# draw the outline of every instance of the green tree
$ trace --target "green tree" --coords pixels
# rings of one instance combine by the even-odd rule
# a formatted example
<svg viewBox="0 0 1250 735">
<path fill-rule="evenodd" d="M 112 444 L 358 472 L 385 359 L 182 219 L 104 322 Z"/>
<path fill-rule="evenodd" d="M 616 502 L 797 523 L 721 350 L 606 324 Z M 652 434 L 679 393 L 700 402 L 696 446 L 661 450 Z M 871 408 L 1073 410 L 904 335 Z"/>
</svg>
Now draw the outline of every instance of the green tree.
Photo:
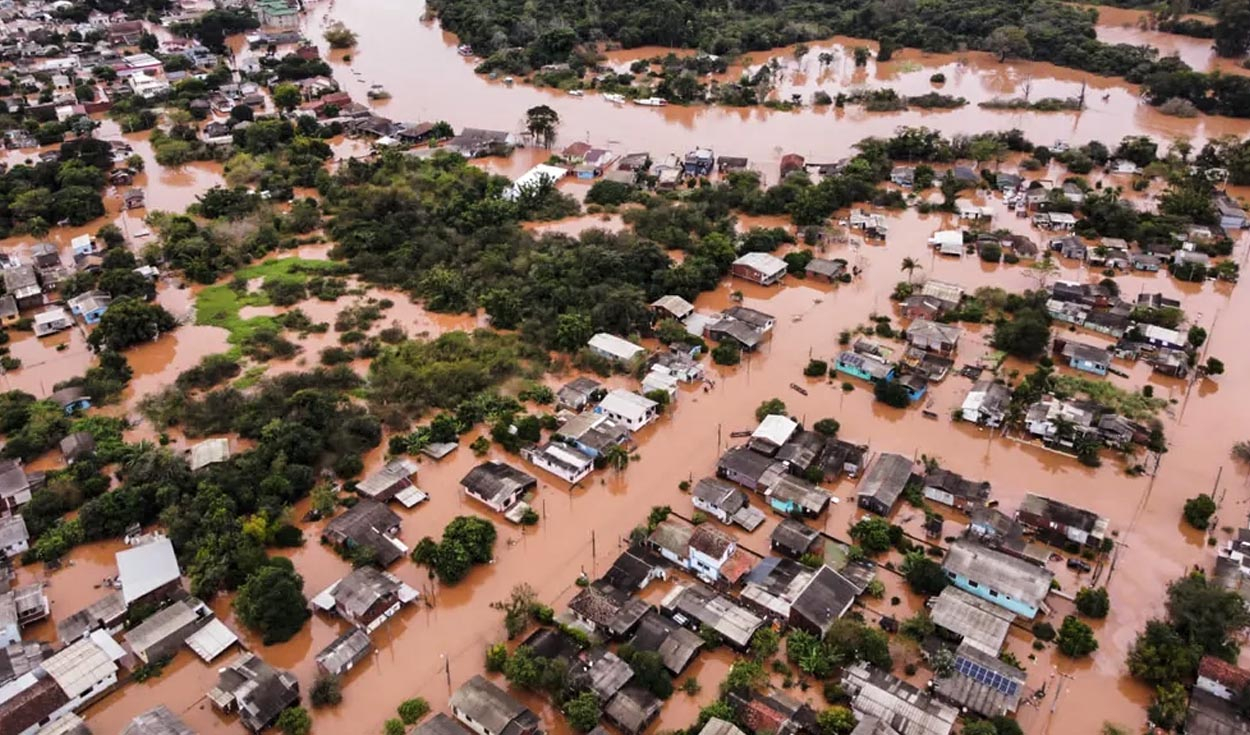
<svg viewBox="0 0 1250 735">
<path fill-rule="evenodd" d="M 761 662 L 770 659 L 777 654 L 780 647 L 780 635 L 770 627 L 761 627 L 753 634 L 750 644 L 750 651 L 754 659 Z"/>
<path fill-rule="evenodd" d="M 565 702 L 562 710 L 571 727 L 578 732 L 588 732 L 596 727 L 601 716 L 600 704 L 597 696 L 591 691 L 584 691 Z"/>
<path fill-rule="evenodd" d="M 1188 697 L 1184 686 L 1178 682 L 1170 682 L 1156 688 L 1154 696 L 1147 712 L 1149 718 L 1151 722 L 1167 731 L 1172 731 L 1178 728 L 1184 721 L 1188 705 Z"/>
<path fill-rule="evenodd" d="M 277 556 L 253 574 L 240 588 L 233 604 L 236 614 L 244 624 L 260 633 L 265 645 L 287 641 L 299 631 L 310 616 L 306 599 L 303 594 L 303 578 L 297 573 L 289 560 Z"/>
<path fill-rule="evenodd" d="M 997 729 L 991 721 L 987 720 L 975 720 L 977 721 L 968 722 L 964 727 L 962 731 L 962 735 L 998 735 Z"/>
<path fill-rule="evenodd" d="M 1238 594 L 1210 581 L 1202 573 L 1194 573 L 1173 582 L 1168 588 L 1167 609 L 1170 623 L 1187 642 L 1200 648 L 1202 652 L 1235 661 L 1239 648 L 1230 635 L 1250 625 L 1250 614 Z"/>
<path fill-rule="evenodd" d="M 550 149 L 556 137 L 556 133 L 560 120 L 558 113 L 547 105 L 539 105 L 526 110 L 526 129 L 534 138 L 535 142 L 546 148 Z"/>
<path fill-rule="evenodd" d="M 1082 587 L 1075 596 L 1075 604 L 1078 611 L 1088 617 L 1101 619 L 1106 617 L 1110 608 L 1109 596 L 1105 587 L 1094 588 Z"/>
<path fill-rule="evenodd" d="M 406 725 L 410 725 L 415 724 L 425 716 L 430 711 L 430 707 L 427 701 L 419 697 L 406 700 L 398 706 L 397 711 L 402 721 Z"/>
<path fill-rule="evenodd" d="M 1016 311 L 1013 319 L 1000 321 L 995 327 L 993 335 L 993 346 L 1014 356 L 1029 360 L 1033 360 L 1044 354 L 1050 344 L 1050 318 L 1045 312 L 1034 308 L 1023 308 Z"/>
<path fill-rule="evenodd" d="M 357 42 L 357 35 L 345 25 L 341 22 L 337 22 L 327 28 L 323 35 L 330 47 L 336 49 L 345 49 L 354 47 Z"/>
<path fill-rule="evenodd" d="M 299 706 L 295 706 L 285 710 L 280 714 L 276 723 L 279 730 L 285 735 L 309 735 L 312 725 L 312 720 L 307 710 Z"/>
<path fill-rule="evenodd" d="M 875 400 L 895 408 L 905 408 L 911 403 L 907 388 L 897 381 L 883 379 L 875 382 L 873 387 Z"/>
<path fill-rule="evenodd" d="M 1091 628 L 1074 616 L 1069 615 L 1065 617 L 1059 631 L 1057 642 L 1057 646 L 1061 653 L 1072 658 L 1081 658 L 1089 655 L 1098 649 L 1098 643 Z"/>
<path fill-rule="evenodd" d="M 985 45 L 988 50 L 998 55 L 1000 63 L 1009 58 L 1028 58 L 1032 56 L 1032 47 L 1027 34 L 1025 30 L 1017 26 L 1001 26 L 992 31 L 986 40 Z"/>
<path fill-rule="evenodd" d="M 494 609 L 505 612 L 505 627 L 508 639 L 512 639 L 524 632 L 530 618 L 531 613 L 538 601 L 537 594 L 531 586 L 524 582 L 513 587 L 508 600 L 492 602 L 490 606 Z"/>
<path fill-rule="evenodd" d="M 1183 516 L 1186 522 L 1192 527 L 1199 530 L 1206 530 L 1210 519 L 1216 510 L 1216 505 L 1212 497 L 1204 492 L 1187 500 L 1183 507 Z"/>
<path fill-rule="evenodd" d="M 1130 650 L 1127 661 L 1130 674 L 1148 684 L 1159 685 L 1169 682 L 1189 679 L 1195 673 L 1202 652 L 1199 646 L 1189 644 L 1171 625 L 1159 620 L 1150 620 L 1137 638 Z"/>
<path fill-rule="evenodd" d="M 906 554 L 901 569 L 906 580 L 913 591 L 919 594 L 930 596 L 937 595 L 945 588 L 949 581 L 941 565 L 926 556 L 920 551 L 914 551 Z"/>
<path fill-rule="evenodd" d="M 742 659 L 737 659 L 732 665 L 722 685 L 722 693 L 734 692 L 745 693 L 762 687 L 768 680 L 768 673 L 759 662 Z"/>
<path fill-rule="evenodd" d="M 817 725 L 821 735 L 849 735 L 856 727 L 857 721 L 851 710 L 843 706 L 834 706 L 825 709 L 817 715 Z"/>
<path fill-rule="evenodd" d="M 1250 50 L 1250 0 L 1223 0 L 1216 7 L 1216 24 L 1214 30 L 1214 45 L 1218 55 L 1229 58 L 1241 56 Z"/>
<path fill-rule="evenodd" d="M 835 437 L 840 429 L 840 424 L 835 418 L 825 418 L 817 421 L 813 426 L 813 430 L 822 435 L 828 437 Z"/>
<path fill-rule="evenodd" d="M 900 270 L 908 273 L 908 284 L 913 283 L 914 271 L 921 267 L 917 260 L 909 256 L 902 259 Z"/>
<path fill-rule="evenodd" d="M 772 398 L 764 401 L 755 409 L 755 416 L 758 421 L 763 421 L 768 415 L 777 415 L 786 416 L 786 405 L 780 398 Z"/>
<path fill-rule="evenodd" d="M 174 329 L 176 321 L 170 313 L 157 304 L 150 304 L 131 296 L 113 301 L 88 339 L 89 344 L 95 351 L 106 350 L 121 351 L 133 345 L 154 340 L 162 333 Z"/>
<path fill-rule="evenodd" d="M 274 88 L 272 94 L 274 104 L 281 109 L 288 112 L 299 106 L 302 100 L 301 93 L 299 87 L 294 84 L 288 83 L 281 83 Z"/>
<path fill-rule="evenodd" d="M 741 350 L 737 343 L 729 340 L 717 344 L 710 353 L 714 363 L 720 365 L 731 366 L 739 364 L 741 360 Z"/>
<path fill-rule="evenodd" d="M 384 722 L 383 731 L 383 735 L 404 735 L 406 729 L 403 722 L 397 718 L 389 718 Z"/>
<path fill-rule="evenodd" d="M 850 535 L 864 551 L 870 554 L 879 554 L 888 551 L 892 545 L 889 522 L 885 519 L 874 515 L 861 520 L 850 529 Z"/>
<path fill-rule="evenodd" d="M 310 701 L 314 707 L 333 706 L 339 704 L 342 700 L 341 682 L 339 676 L 332 674 L 325 674 L 317 677 L 310 692 Z"/>
</svg>

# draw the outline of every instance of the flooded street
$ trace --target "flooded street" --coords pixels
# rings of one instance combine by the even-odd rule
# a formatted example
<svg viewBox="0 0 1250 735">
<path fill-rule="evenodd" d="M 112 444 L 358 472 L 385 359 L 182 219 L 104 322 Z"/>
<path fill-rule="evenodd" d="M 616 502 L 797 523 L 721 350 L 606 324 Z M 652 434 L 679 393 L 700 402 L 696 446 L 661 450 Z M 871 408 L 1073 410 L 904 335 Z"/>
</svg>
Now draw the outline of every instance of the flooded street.
<svg viewBox="0 0 1250 735">
<path fill-rule="evenodd" d="M 843 258 L 862 273 L 850 284 L 826 285 L 790 278 L 780 287 L 765 288 L 727 279 L 697 300 L 698 311 L 715 312 L 741 301 L 777 318 L 770 340 L 735 368 L 708 366 L 715 387 L 684 386 L 667 415 L 637 435 L 639 458 L 622 471 L 600 470 L 575 489 L 494 446 L 481 458 L 467 448 L 482 428 L 463 437 L 459 449 L 439 462 L 420 456 L 416 482 L 431 500 L 412 509 L 394 508 L 404 519 L 401 538 L 410 548 L 460 514 L 491 514 L 463 496 L 458 480 L 484 459 L 505 460 L 538 476 L 538 526 L 524 530 L 497 517 L 496 560 L 446 589 L 406 559 L 388 570 L 422 592 L 429 605 L 413 604 L 372 634 L 378 651 L 344 678 L 342 705 L 313 711 L 316 735 L 377 733 L 402 700 L 421 695 L 439 712 L 453 689 L 483 669 L 485 647 L 504 638 L 502 613 L 488 607 L 525 582 L 559 612 L 577 591 L 576 577 L 602 575 L 654 504 L 689 515 L 692 503 L 678 483 L 711 475 L 733 432 L 753 429 L 755 406 L 776 396 L 805 424 L 834 416 L 842 438 L 869 444 L 872 451 L 939 458 L 943 467 L 993 484 L 993 496 L 1008 513 L 1031 491 L 1107 515 L 1121 545 L 1114 568 L 1103 579 L 1111 594 L 1111 614 L 1095 626 L 1101 647 L 1087 662 L 1031 649 L 1032 635 L 1014 629 L 1007 646 L 1027 667 L 1030 689 L 1064 687 L 1059 704 L 1022 705 L 1018 717 L 1028 735 L 1093 734 L 1106 719 L 1136 729 L 1144 723 L 1148 689 L 1125 676 L 1124 657 L 1145 621 L 1162 614 L 1164 586 L 1195 564 L 1209 566 L 1212 555 L 1201 535 L 1182 529 L 1181 505 L 1202 490 L 1222 501 L 1214 527 L 1243 525 L 1250 477 L 1230 460 L 1230 407 L 1250 404 L 1250 353 L 1239 321 L 1250 313 L 1250 295 L 1225 283 L 1185 284 L 1159 272 L 1118 275 L 1125 299 L 1149 291 L 1180 299 L 1191 322 L 1210 331 L 1209 353 L 1227 363 L 1226 374 L 1194 384 L 1153 375 L 1147 365 L 1117 361 L 1112 383 L 1129 390 L 1148 384 L 1170 404 L 1160 415 L 1170 446 L 1154 476 L 1129 477 L 1124 459 L 1105 453 L 1101 468 L 949 418 L 972 383 L 955 373 L 931 387 L 922 408 L 894 409 L 875 401 L 867 383 L 802 377 L 809 358 L 834 359 L 840 333 L 868 323 L 870 315 L 895 315 L 889 295 L 909 275 L 899 269 L 903 257 L 921 263 L 913 278 L 1017 291 L 1038 287 L 1026 267 L 939 256 L 925 242 L 935 231 L 960 227 L 954 214 L 883 211 L 890 225 L 888 242 L 827 245 L 821 257 Z M 859 108 L 782 111 L 704 107 L 648 109 L 484 79 L 455 51 L 455 39 L 421 18 L 424 6 L 392 0 L 337 0 L 312 5 L 304 23 L 325 53 L 320 29 L 330 19 L 342 20 L 361 37 L 350 63 L 329 52 L 338 81 L 359 100 L 371 84 L 382 84 L 396 96 L 374 106 L 396 120 L 446 120 L 456 127 L 518 129 L 528 106 L 550 103 L 562 116 L 558 148 L 575 139 L 658 155 L 709 145 L 718 155 L 747 156 L 771 183 L 783 153 L 800 152 L 812 163 L 840 159 L 863 137 L 890 134 L 900 125 L 924 125 L 950 134 L 1019 128 L 1035 142 L 1100 140 L 1112 144 L 1129 134 L 1201 139 L 1250 131 L 1250 121 L 1213 117 L 1185 120 L 1163 116 L 1120 81 L 1043 64 L 998 62 L 985 54 L 935 55 L 906 50 L 889 62 L 856 69 L 850 59 L 851 38 L 815 43 L 801 60 L 787 50 L 779 95 L 889 86 L 906 95 L 932 91 L 931 74 L 941 71 L 947 80 L 939 92 L 967 97 L 971 105 L 955 111 L 868 113 Z M 204 697 L 230 652 L 209 665 L 183 650 L 159 678 L 124 685 L 83 713 L 96 733 L 113 733 L 159 700 L 201 734 L 238 733 L 241 725 L 212 711 Z M 230 349 L 224 328 L 187 325 L 125 354 L 135 373 L 119 409 L 132 414 L 139 399 L 164 387 L 203 357 Z M 18 570 L 19 581 L 48 580 L 53 617 L 30 631 L 28 638 L 55 639 L 55 623 L 101 597 L 120 541 L 79 546 L 56 573 L 31 564 Z M 81 374 L 93 361 L 81 329 L 46 338 L 13 331 L 10 349 L 24 366 L 3 376 L 4 386 L 46 396 L 54 383 Z M 228 596 L 211 603 L 219 616 L 270 664 L 295 672 L 306 695 L 316 676 L 314 655 L 347 628 L 347 623 L 319 613 L 290 642 L 266 647 L 233 616 Z M 414 336 L 487 326 L 483 315 L 432 315 L 400 293 L 370 287 L 363 296 L 296 304 L 315 322 L 329 321 L 358 298 L 394 301 L 369 333 L 397 324 Z M 160 168 L 144 133 L 125 136 L 148 164 L 141 180 L 151 209 L 181 210 L 222 177 L 217 163 Z M 698 696 L 676 692 L 649 733 L 686 728 L 716 693 L 734 657 L 724 649 L 702 654 L 688 673 L 703 686 Z M 275 550 L 294 561 L 310 598 L 349 572 L 351 565 L 318 539 L 325 521 L 306 525 L 303 548 Z M 1078 113 L 990 112 L 975 103 L 1001 97 L 1071 97 L 1085 84 L 1088 109 Z M 152 240 L 138 212 L 123 214 L 114 195 L 105 218 L 79 230 L 56 230 L 46 238 L 68 253 L 69 238 L 116 220 L 137 252 Z M 866 616 L 911 614 L 922 604 L 891 571 L 881 570 L 887 600 L 863 600 Z M 844 479 L 829 487 L 838 500 L 817 523 L 840 539 L 858 518 L 854 482 Z M 296 338 L 301 354 L 266 365 L 266 375 L 311 368 L 340 335 L 333 331 Z M 595 214 L 527 226 L 530 230 L 574 235 L 586 229 L 622 230 L 621 216 Z M 1140 43 L 1165 35 L 1141 30 L 1117 10 L 1100 26 L 1100 39 Z M 1214 64 L 1203 40 L 1168 35 L 1159 45 L 1200 69 Z M 962 336 L 956 365 L 972 364 L 988 354 L 991 325 L 974 325 Z M 162 281 L 157 300 L 179 318 L 191 312 L 197 290 Z M 524 149 L 508 159 L 484 159 L 477 164 L 514 178 L 549 153 Z M 1041 241 L 1043 234 L 988 195 L 994 226 Z M 772 514 L 753 534 L 734 530 L 744 548 L 764 554 L 779 517 Z M 567 724 L 542 697 L 525 697 L 555 735 L 568 735 Z M 1059 260 L 1063 280 L 1101 281 L 1100 270 Z M 901 506 L 894 519 L 917 535 L 921 513 Z M 20 236 L 0 243 L 6 252 L 25 253 L 37 239 Z M 366 473 L 383 465 L 386 440 L 366 458 Z M 354 141 L 338 141 L 336 156 L 361 155 L 365 149 Z M 776 218 L 743 218 L 739 226 L 790 226 Z M 272 316 L 286 309 L 247 306 L 241 317 Z M 1250 235 L 1242 233 L 1233 257 L 1245 263 Z M 949 536 L 967 521 L 945 508 Z M 1055 627 L 1070 604 L 1052 595 Z M 571 181 L 560 188 L 581 198 L 585 184 Z M 325 257 L 326 247 L 309 246 L 300 257 Z M 823 702 L 817 688 L 790 693 Z M 817 53 L 836 52 L 834 63 L 821 67 Z M 1062 570 L 1064 595 L 1077 586 Z M 573 376 L 548 376 L 551 386 Z"/>
</svg>

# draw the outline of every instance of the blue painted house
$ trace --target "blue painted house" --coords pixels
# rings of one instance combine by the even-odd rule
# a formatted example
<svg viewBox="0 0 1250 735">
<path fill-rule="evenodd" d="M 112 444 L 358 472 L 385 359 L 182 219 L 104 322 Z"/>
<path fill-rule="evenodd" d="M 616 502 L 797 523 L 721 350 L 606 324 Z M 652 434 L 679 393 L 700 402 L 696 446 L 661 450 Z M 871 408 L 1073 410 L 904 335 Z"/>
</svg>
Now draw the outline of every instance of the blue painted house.
<svg viewBox="0 0 1250 735">
<path fill-rule="evenodd" d="M 86 324 L 97 324 L 111 303 L 111 296 L 102 291 L 95 290 L 84 293 L 67 300 L 72 314 L 81 317 Z"/>
<path fill-rule="evenodd" d="M 1065 341 L 1062 345 L 1062 356 L 1072 368 L 1104 377 L 1108 373 L 1112 357 L 1108 350 L 1085 344 Z"/>
<path fill-rule="evenodd" d="M 906 388 L 909 401 L 913 403 L 922 399 L 926 394 L 928 381 L 921 375 L 913 373 L 902 377 L 898 380 L 899 384 Z"/>
<path fill-rule="evenodd" d="M 74 386 L 64 388 L 54 392 L 49 399 L 62 407 L 66 415 L 70 415 L 77 411 L 84 411 L 92 406 L 91 398 L 87 396 L 83 388 Z"/>
<path fill-rule="evenodd" d="M 1033 619 L 1040 610 L 1050 589 L 1053 573 L 1043 567 L 969 541 L 962 540 L 952 544 L 943 562 L 943 569 L 952 585 L 1027 619 Z"/>
<path fill-rule="evenodd" d="M 889 381 L 895 378 L 895 370 L 893 366 L 883 359 L 874 355 L 862 354 L 850 351 L 844 351 L 838 355 L 834 366 L 836 371 L 870 382 L 875 382 L 881 380 Z"/>
</svg>

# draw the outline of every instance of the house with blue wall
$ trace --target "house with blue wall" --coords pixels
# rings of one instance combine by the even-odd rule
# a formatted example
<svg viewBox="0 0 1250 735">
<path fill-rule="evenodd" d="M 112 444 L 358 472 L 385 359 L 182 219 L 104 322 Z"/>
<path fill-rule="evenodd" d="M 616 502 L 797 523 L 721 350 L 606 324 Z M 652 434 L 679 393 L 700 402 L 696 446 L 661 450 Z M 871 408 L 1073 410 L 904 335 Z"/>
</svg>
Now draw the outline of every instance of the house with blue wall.
<svg viewBox="0 0 1250 735">
<path fill-rule="evenodd" d="M 923 398 L 927 391 L 927 386 L 928 382 L 925 377 L 916 373 L 912 373 L 900 378 L 898 382 L 906 389 L 909 401 L 913 403 Z"/>
<path fill-rule="evenodd" d="M 1062 341 L 1059 346 L 1062 356 L 1069 366 L 1077 370 L 1101 376 L 1106 376 L 1109 370 L 1112 357 L 1110 351 L 1090 345 L 1071 341 Z"/>
<path fill-rule="evenodd" d="M 834 366 L 836 371 L 870 382 L 881 380 L 889 381 L 895 378 L 895 369 L 889 362 L 877 356 L 869 354 L 862 354 L 851 351 L 844 351 L 838 355 Z"/>
<path fill-rule="evenodd" d="M 968 541 L 961 541 L 952 544 L 943 562 L 943 569 L 952 585 L 1027 619 L 1032 619 L 1039 613 L 1050 590 L 1053 572 L 1024 560 Z"/>
<path fill-rule="evenodd" d="M 111 295 L 99 290 L 94 290 L 77 295 L 67 301 L 72 314 L 81 317 L 86 324 L 97 324 L 111 303 Z"/>
<path fill-rule="evenodd" d="M 66 415 L 70 415 L 77 411 L 84 411 L 91 407 L 92 401 L 83 388 L 76 386 L 71 386 L 56 391 L 48 398 L 62 407 Z"/>
</svg>

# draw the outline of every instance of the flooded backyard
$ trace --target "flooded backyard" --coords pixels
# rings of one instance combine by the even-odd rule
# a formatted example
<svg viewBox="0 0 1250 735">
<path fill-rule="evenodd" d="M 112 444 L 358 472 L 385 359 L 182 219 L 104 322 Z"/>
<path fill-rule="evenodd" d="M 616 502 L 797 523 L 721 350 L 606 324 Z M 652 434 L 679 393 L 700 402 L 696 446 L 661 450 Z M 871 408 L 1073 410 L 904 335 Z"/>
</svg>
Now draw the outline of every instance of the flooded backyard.
<svg viewBox="0 0 1250 735">
<path fill-rule="evenodd" d="M 868 444 L 872 451 L 939 458 L 943 467 L 993 484 L 993 498 L 1009 511 L 1030 491 L 1107 515 L 1120 545 L 1115 564 L 1103 578 L 1112 600 L 1110 617 L 1095 626 L 1100 648 L 1089 660 L 1073 662 L 1047 649 L 1032 659 L 1032 635 L 1014 629 L 1007 645 L 1028 670 L 1028 686 L 1054 692 L 1038 705 L 1022 704 L 1018 719 L 1028 735 L 1094 734 L 1106 719 L 1138 729 L 1151 693 L 1126 675 L 1124 656 L 1147 620 L 1161 615 L 1165 585 L 1195 565 L 1209 566 L 1212 555 L 1203 536 L 1182 526 L 1181 505 L 1201 490 L 1221 501 L 1214 527 L 1243 525 L 1250 500 L 1249 475 L 1229 459 L 1230 445 L 1243 437 L 1230 409 L 1250 404 L 1250 346 L 1243 340 L 1250 296 L 1226 283 L 1186 284 L 1161 273 L 1126 273 L 1116 277 L 1126 298 L 1153 291 L 1181 301 L 1189 319 L 1210 332 L 1208 353 L 1226 362 L 1226 374 L 1194 383 L 1153 375 L 1148 365 L 1117 361 L 1112 383 L 1131 390 L 1147 384 L 1170 403 L 1160 416 L 1170 446 L 1153 476 L 1129 477 L 1124 459 L 1106 453 L 1096 470 L 1063 455 L 950 418 L 972 383 L 955 373 L 931 387 L 924 406 L 901 411 L 875 401 L 866 384 L 802 377 L 809 359 L 834 359 L 840 334 L 895 311 L 889 294 L 908 275 L 899 265 L 908 256 L 921 264 L 912 277 L 1016 292 L 1038 287 L 1026 267 L 938 256 L 926 241 L 935 231 L 960 227 L 955 215 L 912 210 L 882 211 L 890 224 L 887 242 L 825 245 L 820 257 L 842 258 L 862 273 L 849 284 L 825 285 L 789 278 L 782 287 L 765 288 L 727 279 L 695 303 L 705 313 L 740 303 L 777 317 L 771 339 L 733 368 L 709 366 L 710 386 L 685 386 L 665 417 L 636 435 L 639 458 L 622 471 L 599 470 L 574 488 L 526 464 L 541 480 L 533 504 L 542 521 L 529 530 L 499 520 L 495 561 L 446 589 L 408 560 L 389 569 L 428 601 L 405 609 L 373 635 L 376 653 L 344 678 L 344 703 L 314 712 L 314 734 L 377 733 L 400 701 L 419 695 L 444 711 L 450 691 L 484 669 L 484 649 L 505 637 L 501 613 L 488 607 L 522 582 L 533 586 L 541 600 L 560 611 L 577 591 L 577 576 L 603 574 L 653 505 L 690 514 L 690 499 L 678 483 L 714 474 L 717 457 L 734 442 L 729 433 L 753 428 L 755 406 L 775 396 L 805 425 L 829 416 L 841 422 L 839 437 Z M 680 153 L 700 145 L 750 160 L 772 182 L 782 155 L 797 151 L 814 163 L 846 157 L 857 140 L 920 124 L 951 135 L 1018 128 L 1035 142 L 1101 140 L 1112 145 L 1127 134 L 1200 140 L 1250 132 L 1250 122 L 1209 116 L 1186 120 L 1164 116 L 1140 100 L 1133 85 L 1045 64 L 998 62 L 985 53 L 938 55 L 906 50 L 889 62 L 854 68 L 848 38 L 815 43 L 801 60 L 785 49 L 781 95 L 888 86 L 908 95 L 930 92 L 933 72 L 946 74 L 939 92 L 967 97 L 971 105 L 954 111 L 888 113 L 808 108 L 793 112 L 699 106 L 647 109 L 484 79 L 455 51 L 455 39 L 421 18 L 424 6 L 392 0 L 336 0 L 311 5 L 304 24 L 319 44 L 326 19 L 344 20 L 361 38 L 350 64 L 331 52 L 336 78 L 358 99 L 375 83 L 395 94 L 377 109 L 394 120 L 447 120 L 454 125 L 517 130 L 528 107 L 549 103 L 562 117 L 559 146 L 582 139 L 623 152 Z M 203 694 L 215 683 L 217 667 L 183 651 L 159 678 L 125 684 L 83 714 L 95 732 L 113 733 L 156 702 L 165 703 L 199 733 L 237 733 L 242 725 L 211 710 Z M 458 482 L 477 463 L 490 458 L 522 463 L 494 445 L 484 458 L 469 452 L 472 432 L 441 462 L 421 457 L 416 482 L 431 500 L 401 514 L 405 545 L 435 535 L 456 515 L 487 512 L 464 497 Z M 139 399 L 166 386 L 203 357 L 230 349 L 224 329 L 188 324 L 125 354 L 135 372 L 120 409 L 132 415 Z M 77 547 L 58 572 L 32 564 L 18 569 L 19 581 L 46 580 L 53 618 L 30 630 L 28 638 L 55 640 L 55 622 L 101 597 L 120 541 Z M 2 376 L 4 387 L 46 396 L 56 382 L 82 374 L 94 359 L 80 328 L 47 338 L 14 332 L 10 349 L 23 366 Z M 271 665 L 295 672 L 306 694 L 316 676 L 314 654 L 347 629 L 346 622 L 319 613 L 289 642 L 267 647 L 233 616 L 228 596 L 212 601 L 216 613 Z M 297 304 L 315 322 L 329 321 L 356 298 L 393 300 L 371 332 L 398 323 L 412 336 L 487 326 L 483 315 L 433 315 L 398 292 L 369 288 L 364 296 Z M 223 177 L 220 165 L 208 163 L 165 169 L 156 164 L 144 134 L 124 136 L 145 159 L 148 208 L 179 211 Z M 703 655 L 685 676 L 700 680 L 700 694 L 674 693 L 650 733 L 687 728 L 716 693 L 733 659 L 724 648 Z M 1155 44 L 1200 69 L 1213 65 L 1206 41 L 1139 30 L 1133 17 L 1115 10 L 1098 31 L 1105 41 Z M 288 551 L 311 598 L 350 571 L 351 565 L 319 540 L 321 523 L 304 524 L 305 546 Z M 1070 97 L 1087 88 L 1087 109 L 1078 113 L 991 112 L 975 104 L 997 97 Z M 828 486 L 838 500 L 817 524 L 838 538 L 859 518 L 853 480 Z M 339 344 L 335 331 L 296 338 L 299 356 L 267 365 L 267 375 L 317 366 L 320 349 Z M 586 229 L 622 230 L 621 215 L 588 215 L 529 226 L 536 232 L 575 235 Z M 866 599 L 866 616 L 911 614 L 922 604 L 891 571 L 880 576 L 901 606 Z M 192 312 L 196 289 L 162 280 L 157 300 L 179 318 Z M 956 364 L 969 364 L 990 353 L 990 325 L 977 325 L 963 335 Z M 997 226 L 1039 240 L 1039 232 L 993 196 L 981 195 Z M 144 212 L 122 213 L 118 197 L 106 198 L 109 215 L 141 250 Z M 509 159 L 478 162 L 491 171 L 515 177 L 548 154 L 524 149 Z M 779 517 L 773 515 L 752 534 L 733 529 L 743 547 L 764 554 Z M 555 735 L 568 735 L 567 723 L 543 698 L 525 698 Z M 1098 269 L 1059 260 L 1061 280 L 1101 281 Z M 67 253 L 71 236 L 97 230 L 103 219 L 79 230 L 56 229 L 46 238 Z M 919 536 L 917 511 L 902 507 L 894 520 Z M 6 252 L 26 253 L 36 238 L 0 242 Z M 366 473 L 384 464 L 386 440 L 366 460 Z M 247 306 L 242 317 L 272 316 L 286 309 Z M 1245 264 L 1250 238 L 1243 231 L 1232 257 Z M 336 143 L 338 156 L 364 155 L 359 144 Z M 742 225 L 787 226 L 777 219 L 744 219 Z M 820 66 L 817 53 L 835 51 L 835 63 Z M 585 186 L 570 182 L 560 187 L 580 198 Z M 1066 603 L 1060 599 L 1050 619 L 1057 627 Z M 300 257 L 325 257 L 325 248 L 310 247 Z M 817 687 L 797 695 L 821 701 Z M 1072 594 L 1077 583 L 1067 575 L 1063 592 Z M 966 520 L 948 517 L 947 534 Z"/>
</svg>

